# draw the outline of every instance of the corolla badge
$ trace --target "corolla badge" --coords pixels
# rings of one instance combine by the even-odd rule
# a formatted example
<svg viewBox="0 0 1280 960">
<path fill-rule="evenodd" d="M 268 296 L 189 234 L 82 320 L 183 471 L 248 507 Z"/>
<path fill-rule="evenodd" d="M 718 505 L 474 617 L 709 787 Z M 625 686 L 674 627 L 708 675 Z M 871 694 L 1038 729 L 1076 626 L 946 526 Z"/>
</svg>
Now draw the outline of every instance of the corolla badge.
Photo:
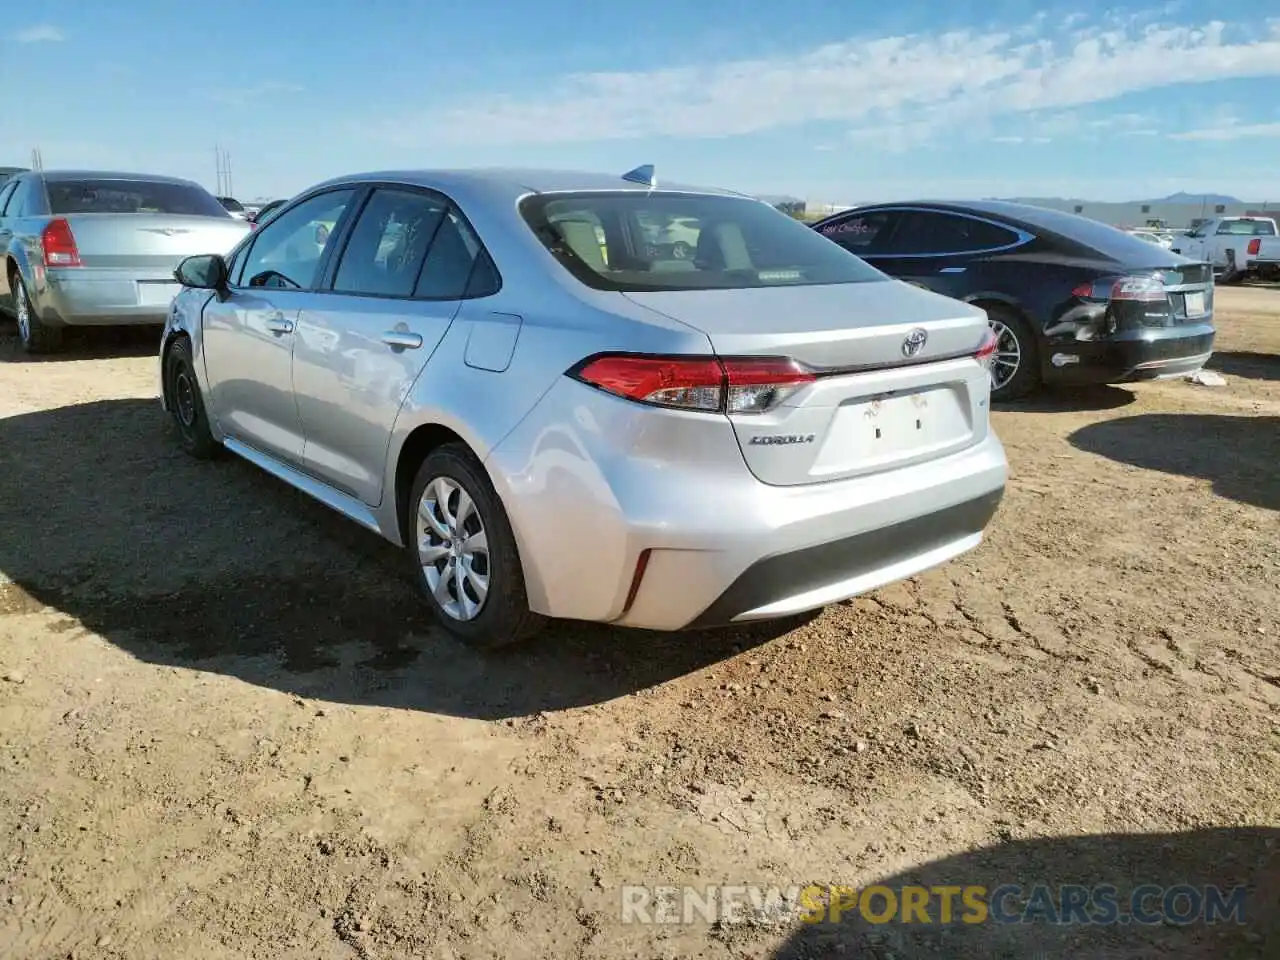
<svg viewBox="0 0 1280 960">
<path fill-rule="evenodd" d="M 921 328 L 916 328 L 909 333 L 904 340 L 901 348 L 903 356 L 909 358 L 917 356 L 925 346 L 928 336 L 927 331 Z"/>
</svg>

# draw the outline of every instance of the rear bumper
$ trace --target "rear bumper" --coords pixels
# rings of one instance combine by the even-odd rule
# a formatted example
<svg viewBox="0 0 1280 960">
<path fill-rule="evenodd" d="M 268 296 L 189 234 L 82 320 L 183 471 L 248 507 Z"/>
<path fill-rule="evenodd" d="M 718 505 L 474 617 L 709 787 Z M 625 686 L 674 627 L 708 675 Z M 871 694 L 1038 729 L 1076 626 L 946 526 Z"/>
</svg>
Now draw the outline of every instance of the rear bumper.
<svg viewBox="0 0 1280 960">
<path fill-rule="evenodd" d="M 1044 366 L 1044 379 L 1053 383 L 1074 384 L 1122 383 L 1186 374 L 1202 368 L 1212 354 L 1215 330 L 1210 322 L 1162 328 L 1147 328 L 1126 332 L 1104 339 L 1051 345 Z"/>
<path fill-rule="evenodd" d="M 531 607 L 546 615 L 662 630 L 783 617 L 824 606 L 932 568 L 978 545 L 1006 485 L 1007 463 L 1002 445 L 989 429 L 975 445 L 945 457 L 851 479 L 791 486 L 761 484 L 748 470 L 731 426 L 723 417 L 655 411 L 612 398 L 567 380 L 545 396 L 539 409 L 493 451 L 485 463 L 510 516 L 520 550 Z"/>
<path fill-rule="evenodd" d="M 689 627 L 703 628 L 793 614 L 816 608 L 914 574 L 947 561 L 979 544 L 982 532 L 995 513 L 1003 496 L 1003 485 L 981 496 L 905 521 L 759 560 L 742 573 Z"/>
<path fill-rule="evenodd" d="M 160 325 L 165 324 L 173 294 L 180 288 L 171 275 L 88 269 L 46 270 L 31 291 L 33 304 L 42 323 L 49 326 L 130 325 Z"/>
</svg>

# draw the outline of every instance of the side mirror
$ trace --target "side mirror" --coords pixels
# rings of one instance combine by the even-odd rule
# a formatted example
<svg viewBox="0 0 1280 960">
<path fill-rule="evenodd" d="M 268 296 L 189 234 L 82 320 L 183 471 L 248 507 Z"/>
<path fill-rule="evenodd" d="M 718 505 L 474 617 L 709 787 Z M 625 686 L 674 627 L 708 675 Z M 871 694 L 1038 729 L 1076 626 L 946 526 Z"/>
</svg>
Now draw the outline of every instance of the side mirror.
<svg viewBox="0 0 1280 960">
<path fill-rule="evenodd" d="M 223 256 L 216 254 L 186 257 L 178 266 L 174 272 L 174 278 L 180 283 L 189 288 L 219 290 L 225 287 L 228 279 L 228 268 Z"/>
</svg>

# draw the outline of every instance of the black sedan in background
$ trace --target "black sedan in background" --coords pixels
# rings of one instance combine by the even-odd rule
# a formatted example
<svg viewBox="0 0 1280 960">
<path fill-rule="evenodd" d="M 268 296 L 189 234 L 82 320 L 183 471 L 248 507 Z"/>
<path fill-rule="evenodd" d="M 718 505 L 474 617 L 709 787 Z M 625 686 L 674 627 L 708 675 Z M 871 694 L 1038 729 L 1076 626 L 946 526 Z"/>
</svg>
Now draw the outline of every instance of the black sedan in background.
<svg viewBox="0 0 1280 960">
<path fill-rule="evenodd" d="M 1044 383 L 1115 383 L 1185 374 L 1199 369 L 1210 357 L 1214 338 L 1212 269 L 1096 221 L 1035 206 L 998 201 L 958 203 L 920 202 L 864 206 L 820 220 L 813 228 L 891 276 L 986 309 L 999 343 L 992 373 L 992 399 L 1009 400 L 1025 396 Z"/>
</svg>

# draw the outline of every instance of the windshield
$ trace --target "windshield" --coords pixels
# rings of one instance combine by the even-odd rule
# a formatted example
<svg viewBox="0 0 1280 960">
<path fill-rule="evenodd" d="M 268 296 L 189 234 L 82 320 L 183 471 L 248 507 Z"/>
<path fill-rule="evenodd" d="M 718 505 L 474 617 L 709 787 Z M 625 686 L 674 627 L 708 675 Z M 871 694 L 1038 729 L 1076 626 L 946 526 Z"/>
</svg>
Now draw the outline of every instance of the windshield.
<svg viewBox="0 0 1280 960">
<path fill-rule="evenodd" d="M 239 213 L 240 212 L 245 212 L 245 207 L 238 201 L 233 198 L 225 197 L 218 197 L 220 203 L 227 211 Z"/>
<path fill-rule="evenodd" d="M 764 203 L 752 199 L 699 194 L 623 191 L 532 195 L 521 202 L 520 210 L 528 225 L 559 262 L 585 284 L 597 289 L 631 292 L 698 289 L 722 289 L 850 283 L 885 280 L 885 275 L 808 227 Z"/>
<path fill-rule="evenodd" d="M 172 182 L 129 179 L 78 179 L 74 180 L 50 180 L 46 182 L 50 211 L 54 215 L 97 213 L 128 213 L 212 216 L 225 218 L 229 215 L 212 195 L 193 185 Z"/>
</svg>

